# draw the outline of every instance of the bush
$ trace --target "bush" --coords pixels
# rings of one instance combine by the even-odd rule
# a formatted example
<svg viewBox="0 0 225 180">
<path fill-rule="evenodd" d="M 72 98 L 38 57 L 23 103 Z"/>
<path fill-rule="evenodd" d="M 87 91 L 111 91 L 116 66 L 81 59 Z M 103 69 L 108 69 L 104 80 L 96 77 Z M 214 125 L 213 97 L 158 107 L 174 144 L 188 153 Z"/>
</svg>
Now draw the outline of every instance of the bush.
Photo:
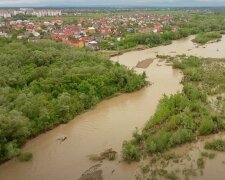
<svg viewBox="0 0 225 180">
<path fill-rule="evenodd" d="M 195 38 L 194 40 L 193 38 L 193 42 L 200 43 L 200 44 L 204 44 L 212 40 L 218 39 L 222 38 L 222 36 L 220 32 L 210 32 L 206 33 L 198 34 Z"/>
<path fill-rule="evenodd" d="M 213 132 L 214 130 L 214 124 L 211 118 L 207 117 L 204 118 L 206 119 L 204 119 L 200 122 L 199 131 L 200 135 L 207 135 Z"/>
<path fill-rule="evenodd" d="M 157 151 L 157 146 L 154 140 L 150 137 L 148 137 L 145 143 L 146 144 L 146 148 L 148 152 L 153 153 Z"/>
<path fill-rule="evenodd" d="M 171 136 L 171 134 L 167 132 L 163 131 L 161 131 L 155 135 L 155 141 L 157 149 L 157 152 L 161 152 L 165 151 L 168 147 L 169 140 Z"/>
<path fill-rule="evenodd" d="M 205 149 L 208 149 L 217 151 L 221 151 L 225 152 L 225 141 L 223 140 L 221 140 L 217 139 L 219 140 L 214 140 L 210 142 L 207 142 L 205 145 Z"/>
<path fill-rule="evenodd" d="M 133 142 L 129 141 L 125 141 L 123 144 L 122 151 L 123 155 L 123 159 L 127 161 L 139 161 L 141 157 L 141 152 L 140 150 Z"/>
<path fill-rule="evenodd" d="M 170 138 L 169 145 L 170 147 L 174 147 L 174 146 L 183 144 L 187 142 L 189 142 L 193 139 L 194 135 L 191 130 L 185 129 L 180 129 L 174 133 L 173 134 Z"/>
</svg>

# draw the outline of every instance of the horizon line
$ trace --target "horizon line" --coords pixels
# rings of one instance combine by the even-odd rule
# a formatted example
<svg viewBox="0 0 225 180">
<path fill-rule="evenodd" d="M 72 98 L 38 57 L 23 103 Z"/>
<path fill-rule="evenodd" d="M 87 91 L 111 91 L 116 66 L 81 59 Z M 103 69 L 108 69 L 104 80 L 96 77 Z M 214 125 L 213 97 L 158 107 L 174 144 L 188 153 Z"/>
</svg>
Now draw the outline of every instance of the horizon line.
<svg viewBox="0 0 225 180">
<path fill-rule="evenodd" d="M 120 8 L 225 8 L 225 5 L 221 6 L 222 5 L 203 5 L 205 6 L 199 5 L 144 5 L 140 6 L 132 5 L 129 6 L 125 5 L 92 5 L 84 6 L 86 5 L 81 6 L 77 6 L 73 5 L 74 6 L 68 5 L 53 5 L 55 6 L 47 5 L 32 5 L 34 6 L 26 5 L 20 5 L 22 6 L 17 5 L 15 6 L 8 5 L 4 6 L 0 6 L 0 8 L 107 8 L 111 9 Z"/>
</svg>

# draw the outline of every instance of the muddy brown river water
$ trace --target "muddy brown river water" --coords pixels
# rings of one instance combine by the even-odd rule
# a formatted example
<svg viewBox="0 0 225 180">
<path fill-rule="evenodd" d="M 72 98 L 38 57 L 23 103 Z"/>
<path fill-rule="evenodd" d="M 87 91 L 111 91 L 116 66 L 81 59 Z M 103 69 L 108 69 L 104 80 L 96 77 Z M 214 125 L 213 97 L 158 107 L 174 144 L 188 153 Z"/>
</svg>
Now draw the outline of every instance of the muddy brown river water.
<svg viewBox="0 0 225 180">
<path fill-rule="evenodd" d="M 182 78 L 182 74 L 179 70 L 175 70 L 164 62 L 160 62 L 157 59 L 145 69 L 135 68 L 138 73 L 145 71 L 152 85 L 141 90 L 130 94 L 124 94 L 104 101 L 100 103 L 93 109 L 78 116 L 67 124 L 58 126 L 58 127 L 31 140 L 21 150 L 33 153 L 33 160 L 29 162 L 23 163 L 11 160 L 0 166 L 0 180 L 75 180 L 80 178 L 83 172 L 99 163 L 92 162 L 88 159 L 88 155 L 99 153 L 109 148 L 118 152 L 118 159 L 112 162 L 104 161 L 99 165 L 99 169 L 103 172 L 103 178 L 107 180 L 118 180 L 135 179 L 134 175 L 138 167 L 137 163 L 127 164 L 121 161 L 121 149 L 123 141 L 132 137 L 135 127 L 141 129 L 149 118 L 155 111 L 159 100 L 165 94 L 173 94 L 183 89 L 180 83 Z M 156 58 L 156 54 L 165 55 L 172 55 L 183 54 L 207 57 L 214 57 L 216 58 L 225 57 L 225 36 L 223 36 L 222 41 L 204 46 L 197 47 L 192 42 L 193 36 L 181 40 L 175 41 L 170 45 L 153 48 L 140 51 L 129 52 L 119 56 L 111 58 L 112 61 L 117 61 L 133 69 L 139 62 L 149 58 Z M 56 139 L 67 136 L 67 140 L 61 143 Z"/>
</svg>

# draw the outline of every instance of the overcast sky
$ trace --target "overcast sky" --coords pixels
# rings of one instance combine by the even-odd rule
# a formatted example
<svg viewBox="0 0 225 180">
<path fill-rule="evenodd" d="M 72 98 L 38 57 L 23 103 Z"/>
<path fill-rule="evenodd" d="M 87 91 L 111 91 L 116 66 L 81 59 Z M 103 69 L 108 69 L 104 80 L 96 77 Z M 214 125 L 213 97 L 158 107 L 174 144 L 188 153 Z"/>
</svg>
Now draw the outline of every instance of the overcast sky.
<svg viewBox="0 0 225 180">
<path fill-rule="evenodd" d="M 60 5 L 69 6 L 94 6 L 92 5 L 99 6 L 113 5 L 116 6 L 225 6 L 225 0 L 174 0 L 0 0 L 0 5 L 1 7 L 8 6 L 62 6 Z"/>
</svg>

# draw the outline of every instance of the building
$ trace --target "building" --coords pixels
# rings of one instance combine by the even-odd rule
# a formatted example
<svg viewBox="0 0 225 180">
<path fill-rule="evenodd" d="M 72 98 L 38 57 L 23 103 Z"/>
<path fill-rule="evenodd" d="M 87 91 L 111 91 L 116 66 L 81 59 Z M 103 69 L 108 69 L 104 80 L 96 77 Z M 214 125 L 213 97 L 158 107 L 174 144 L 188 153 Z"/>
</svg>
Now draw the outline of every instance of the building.
<svg viewBox="0 0 225 180">
<path fill-rule="evenodd" d="M 68 41 L 68 43 L 66 44 L 68 44 L 75 47 L 80 48 L 84 48 L 85 46 L 85 45 L 84 41 L 75 39 L 75 40 Z"/>
<path fill-rule="evenodd" d="M 89 34 L 93 34 L 97 32 L 96 31 L 94 27 L 88 27 L 87 33 L 88 32 Z"/>
<path fill-rule="evenodd" d="M 6 18 L 10 18 L 12 16 L 12 12 L 7 10 L 1 10 L 0 8 L 0 19 L 1 17 Z"/>
</svg>

